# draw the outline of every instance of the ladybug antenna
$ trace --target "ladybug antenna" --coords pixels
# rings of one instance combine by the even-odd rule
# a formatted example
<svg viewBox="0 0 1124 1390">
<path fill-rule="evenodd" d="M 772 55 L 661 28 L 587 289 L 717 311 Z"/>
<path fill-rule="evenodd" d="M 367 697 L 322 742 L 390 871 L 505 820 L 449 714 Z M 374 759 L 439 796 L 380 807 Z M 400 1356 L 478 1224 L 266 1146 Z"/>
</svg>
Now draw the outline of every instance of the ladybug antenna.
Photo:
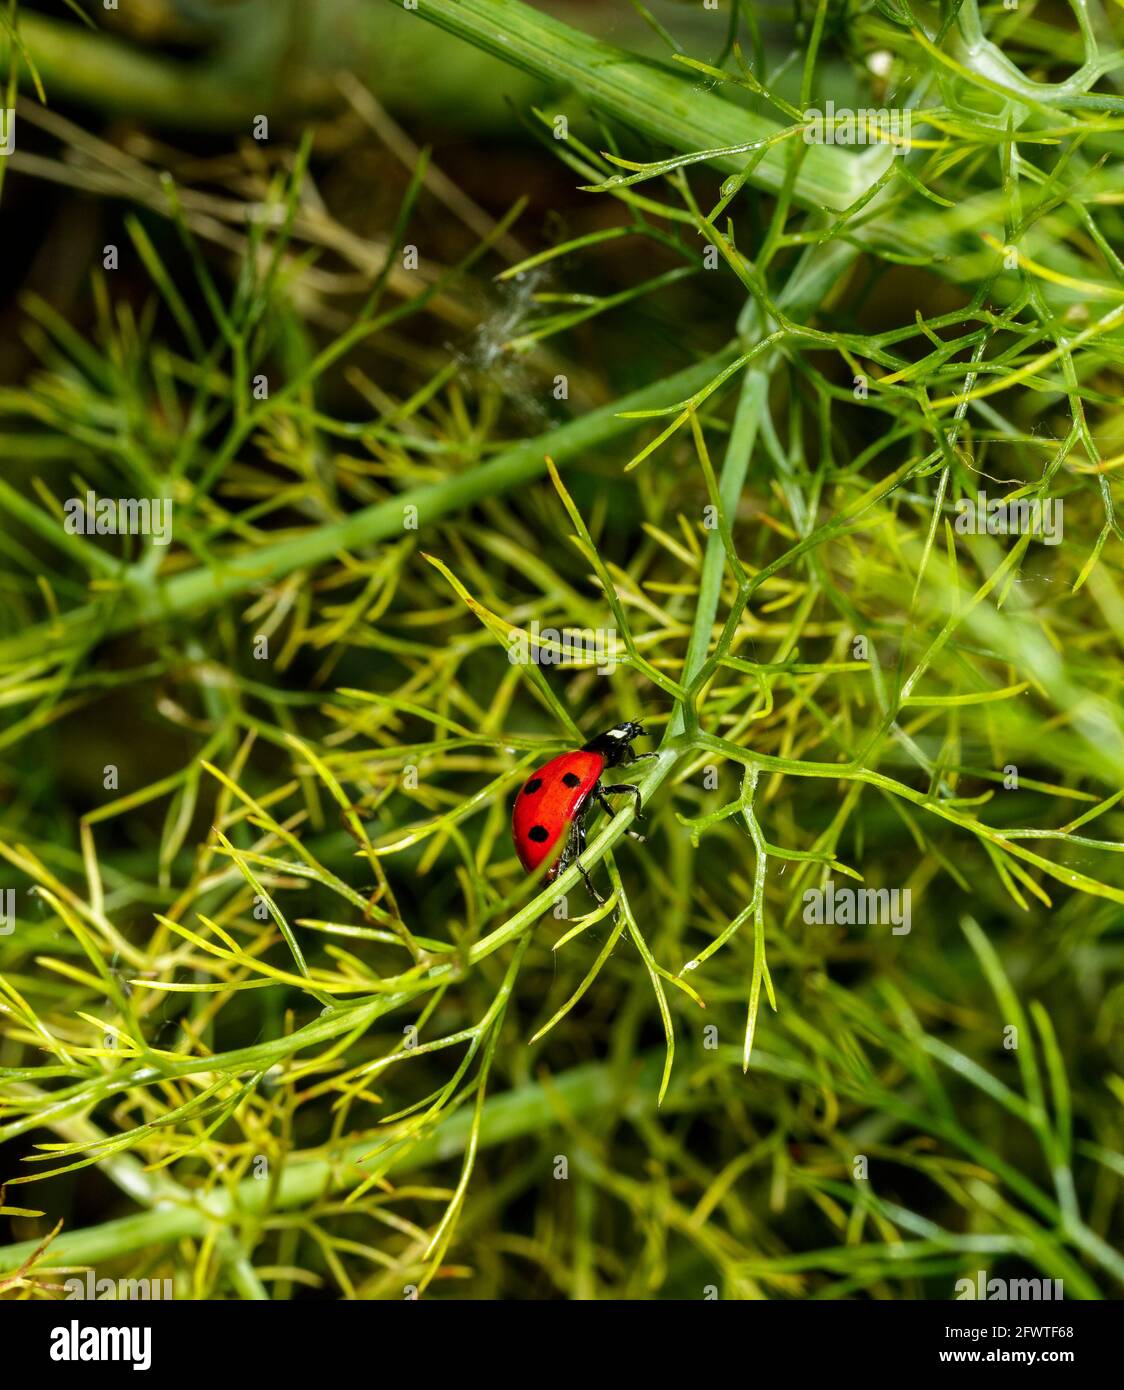
<svg viewBox="0 0 1124 1390">
<path fill-rule="evenodd" d="M 629 723 L 638 730 L 636 737 L 652 737 L 651 731 L 647 727 L 649 720 L 657 716 L 658 711 L 650 710 L 646 710 L 635 717 Z"/>
</svg>

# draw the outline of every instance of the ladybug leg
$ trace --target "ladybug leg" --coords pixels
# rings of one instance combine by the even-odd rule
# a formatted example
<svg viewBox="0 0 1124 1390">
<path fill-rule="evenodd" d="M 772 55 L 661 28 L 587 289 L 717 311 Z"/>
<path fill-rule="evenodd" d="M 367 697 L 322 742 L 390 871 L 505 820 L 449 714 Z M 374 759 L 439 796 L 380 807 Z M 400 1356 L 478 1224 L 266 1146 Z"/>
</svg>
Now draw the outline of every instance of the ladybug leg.
<svg viewBox="0 0 1124 1390">
<path fill-rule="evenodd" d="M 642 796 L 639 788 L 632 784 L 615 784 L 601 787 L 598 796 L 605 808 L 612 810 L 604 799 L 606 795 L 629 793 L 634 797 L 635 815 L 637 820 L 642 819 Z"/>
<path fill-rule="evenodd" d="M 606 901 L 601 897 L 580 860 L 576 860 L 577 864 L 589 893 L 600 906 Z"/>
<path fill-rule="evenodd" d="M 586 834 L 584 820 L 581 816 L 573 821 L 567 843 L 563 853 L 563 859 L 576 864 L 590 894 L 598 904 L 603 904 L 604 900 L 598 892 L 580 859 L 580 854 L 584 851 L 586 844 Z"/>
<path fill-rule="evenodd" d="M 614 787 L 602 789 L 599 783 L 594 792 L 595 797 L 602 808 L 610 817 L 615 816 L 615 809 L 607 799 L 604 792 L 618 790 Z M 625 833 L 631 838 L 643 842 L 647 837 L 629 828 Z M 636 792 L 636 788 L 629 786 L 626 790 Z M 636 817 L 639 818 L 639 810 Z"/>
<path fill-rule="evenodd" d="M 568 836 L 552 878 L 560 875 L 565 872 L 573 861 L 572 846 L 572 832 Z"/>
</svg>

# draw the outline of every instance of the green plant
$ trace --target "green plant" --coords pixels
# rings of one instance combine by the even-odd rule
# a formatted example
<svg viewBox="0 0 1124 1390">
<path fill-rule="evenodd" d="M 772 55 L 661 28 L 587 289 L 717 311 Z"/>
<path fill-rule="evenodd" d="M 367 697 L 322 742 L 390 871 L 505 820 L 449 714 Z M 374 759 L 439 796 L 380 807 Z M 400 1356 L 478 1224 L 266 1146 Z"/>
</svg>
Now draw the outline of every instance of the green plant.
<svg viewBox="0 0 1124 1390">
<path fill-rule="evenodd" d="M 95 274 L 93 341 L 40 299 L 26 304 L 39 372 L 0 395 L 18 475 L 0 485 L 10 619 L 0 645 L 0 700 L 20 714 L 0 737 L 13 789 L 0 852 L 39 913 L 1 941 L 3 1153 L 19 1152 L 3 1210 L 33 1221 L 20 1185 L 95 1169 L 143 1209 L 82 1231 L 47 1229 L 0 1249 L 0 1285 L 18 1298 L 56 1293 L 60 1269 L 88 1263 L 173 1270 L 183 1294 L 282 1297 L 327 1283 L 348 1296 L 401 1297 L 404 1286 L 510 1296 L 526 1263 L 543 1293 L 627 1296 L 946 1296 L 957 1275 L 1007 1260 L 1063 1279 L 1071 1297 L 1120 1292 L 1120 779 L 1124 771 L 1114 433 L 1124 294 L 1111 170 L 1122 103 L 1099 89 L 1120 65 L 1109 19 L 1075 2 L 1077 34 L 1025 14 L 1016 33 L 1004 13 L 878 5 L 796 11 L 790 63 L 742 5 L 705 55 L 639 62 L 514 0 L 425 0 L 416 17 L 569 89 L 564 111 L 527 112 L 527 128 L 605 211 L 602 223 L 523 253 L 519 205 L 410 278 L 401 251 L 436 235 L 437 170 L 420 151 L 374 254 L 351 239 L 310 189 L 311 137 L 269 167 L 248 166 L 246 204 L 224 210 L 239 268 L 226 286 L 202 243 L 216 236 L 214 199 L 43 116 L 55 137 L 85 147 L 135 203 L 125 226 L 152 293 L 138 311 Z M 660 742 L 637 780 L 651 813 L 645 845 L 629 841 L 630 806 L 596 827 L 582 861 L 612 885 L 607 903 L 586 909 L 576 866 L 547 887 L 524 880 L 507 837 L 510 798 L 530 767 L 585 732 L 640 713 Z M 825 49 L 873 68 L 913 116 L 912 153 L 804 142 Z M 177 547 L 100 548 L 62 529 L 62 497 L 94 486 L 173 499 Z M 808 921 L 806 896 L 836 878 L 909 890 L 917 904 L 908 936 Z M 982 483 L 1005 500 L 1064 501 L 1063 540 L 963 535 L 955 520 Z M 616 672 L 508 660 L 532 624 L 612 632 Z M 605 288 L 598 258 L 627 236 L 652 257 L 651 271 Z M 50 742 L 81 720 L 93 729 L 76 775 Z M 146 723 L 159 776 L 130 757 L 130 711 Z M 482 309 L 473 285 L 487 267 L 513 297 Z M 571 388 L 572 418 L 540 418 L 560 378 Z M 476 333 L 459 357 L 435 342 L 433 325 Z M 732 42 L 740 12 L 757 51 Z"/>
</svg>

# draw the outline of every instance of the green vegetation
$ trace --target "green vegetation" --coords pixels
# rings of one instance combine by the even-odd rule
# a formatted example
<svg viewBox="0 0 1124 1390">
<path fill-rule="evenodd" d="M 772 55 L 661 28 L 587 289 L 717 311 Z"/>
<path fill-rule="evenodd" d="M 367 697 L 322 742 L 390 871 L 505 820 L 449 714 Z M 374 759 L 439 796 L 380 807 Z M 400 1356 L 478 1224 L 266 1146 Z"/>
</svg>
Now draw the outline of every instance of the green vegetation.
<svg viewBox="0 0 1124 1390">
<path fill-rule="evenodd" d="M 21 337 L 0 365 L 0 885 L 14 905 L 0 953 L 0 1295 L 60 1298 L 67 1270 L 175 1279 L 178 1297 L 945 1298 L 976 1272 L 1061 1279 L 1071 1299 L 1121 1296 L 1124 1102 L 1124 602 L 1119 497 L 1124 306 L 1120 7 L 876 3 L 528 5 L 512 0 L 335 0 L 323 25 L 255 4 L 155 10 L 148 35 L 7 7 L 0 57 L 21 97 L 0 219 L 41 212 L 43 252 L 17 242 L 7 310 Z M 594 818 L 583 862 L 607 900 L 595 904 L 574 865 L 549 884 L 526 879 L 509 840 L 510 802 L 532 767 L 624 718 L 642 718 L 657 756 L 632 770 L 646 807 Z M 88 495 L 170 502 L 173 540 L 68 531 L 67 502 Z M 815 920 L 817 892 L 908 892 L 908 922 Z M 978 494 L 1061 518 L 1055 535 L 973 533 L 960 524 Z M 851 109 L 909 113 L 909 122 L 825 144 L 804 137 L 829 99 L 840 122 Z M 570 629 L 606 635 L 612 661 L 562 659 Z M 544 634 L 536 663 L 508 659 L 528 633 Z M 351 73 L 338 72 L 343 19 L 354 25 Z M 419 72 L 459 74 L 456 101 Z"/>
</svg>

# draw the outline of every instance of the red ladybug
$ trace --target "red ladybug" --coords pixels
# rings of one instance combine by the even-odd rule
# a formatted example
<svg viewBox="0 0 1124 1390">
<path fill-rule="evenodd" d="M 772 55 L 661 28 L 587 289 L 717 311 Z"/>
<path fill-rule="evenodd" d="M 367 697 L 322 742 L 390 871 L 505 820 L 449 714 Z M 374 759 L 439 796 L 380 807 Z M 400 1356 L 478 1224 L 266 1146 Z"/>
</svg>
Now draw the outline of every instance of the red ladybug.
<svg viewBox="0 0 1124 1390">
<path fill-rule="evenodd" d="M 533 773 L 518 793 L 514 805 L 512 820 L 513 839 L 520 862 L 529 873 L 535 871 L 547 860 L 558 858 L 545 874 L 548 882 L 576 861 L 589 890 L 597 901 L 602 902 L 578 857 L 585 846 L 585 818 L 592 799 L 610 814 L 614 814 L 606 795 L 628 793 L 635 798 L 636 816 L 640 817 L 642 805 L 640 789 L 630 784 L 604 785 L 599 778 L 604 770 L 656 754 L 634 755 L 630 744 L 645 733 L 640 723 L 631 721 L 615 726 L 587 743 L 582 749 L 564 752 Z"/>
</svg>

